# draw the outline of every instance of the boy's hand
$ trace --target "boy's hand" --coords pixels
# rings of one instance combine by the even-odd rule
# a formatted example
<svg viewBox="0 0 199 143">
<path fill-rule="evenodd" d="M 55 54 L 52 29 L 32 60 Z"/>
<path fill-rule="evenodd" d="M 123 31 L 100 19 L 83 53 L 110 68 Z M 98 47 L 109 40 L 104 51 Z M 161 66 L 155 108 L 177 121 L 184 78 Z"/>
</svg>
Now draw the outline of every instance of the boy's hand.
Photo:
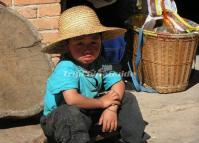
<svg viewBox="0 0 199 143">
<path fill-rule="evenodd" d="M 117 117 L 117 112 L 112 111 L 107 109 L 105 109 L 102 114 L 99 120 L 99 125 L 102 125 L 102 132 L 109 132 L 116 131 L 117 129 L 118 124 Z"/>
<path fill-rule="evenodd" d="M 119 94 L 118 94 L 115 92 L 111 90 L 108 92 L 108 93 L 98 99 L 100 100 L 102 104 L 102 108 L 106 108 L 112 105 L 120 105 L 120 98 Z"/>
</svg>

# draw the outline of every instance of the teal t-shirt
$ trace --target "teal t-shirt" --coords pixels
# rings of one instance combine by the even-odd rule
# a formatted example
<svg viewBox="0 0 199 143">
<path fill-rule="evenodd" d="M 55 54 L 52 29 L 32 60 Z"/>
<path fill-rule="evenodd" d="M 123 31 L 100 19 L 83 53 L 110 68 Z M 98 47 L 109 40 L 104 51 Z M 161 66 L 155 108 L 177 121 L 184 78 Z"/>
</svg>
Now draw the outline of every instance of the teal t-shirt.
<svg viewBox="0 0 199 143">
<path fill-rule="evenodd" d="M 112 70 L 112 65 L 106 64 L 106 62 L 102 59 L 98 59 L 89 66 L 91 67 L 89 71 L 84 69 L 77 64 L 73 61 L 71 60 L 63 60 L 58 63 L 50 76 L 47 81 L 46 88 L 46 92 L 44 98 L 44 115 L 46 115 L 50 113 L 53 109 L 57 108 L 59 102 L 64 102 L 61 100 L 64 100 L 62 93 L 63 91 L 71 89 L 77 89 L 78 92 L 82 95 L 89 98 L 93 98 L 99 95 L 100 90 L 103 88 L 105 89 L 103 90 L 107 90 L 113 85 L 117 82 L 121 80 L 121 76 L 116 72 Z"/>
</svg>

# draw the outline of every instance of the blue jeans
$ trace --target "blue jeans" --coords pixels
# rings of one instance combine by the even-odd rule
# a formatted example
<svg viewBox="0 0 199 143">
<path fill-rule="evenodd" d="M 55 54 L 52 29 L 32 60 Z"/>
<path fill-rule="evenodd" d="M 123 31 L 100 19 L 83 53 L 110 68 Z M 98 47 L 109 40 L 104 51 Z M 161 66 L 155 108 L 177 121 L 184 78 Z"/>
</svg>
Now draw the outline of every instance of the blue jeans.
<svg viewBox="0 0 199 143">
<path fill-rule="evenodd" d="M 54 110 L 47 116 L 42 116 L 40 121 L 41 125 L 42 128 L 47 138 L 49 143 L 53 142 L 54 143 L 85 143 L 90 141 L 90 133 L 89 135 L 90 128 L 93 124 L 97 123 L 101 114 L 103 110 L 102 109 L 98 109 L 90 110 L 80 109 L 75 106 L 70 106 L 66 104 L 63 104 Z M 145 127 L 145 123 L 142 117 L 137 101 L 135 96 L 129 92 L 125 92 L 125 94 L 122 101 L 121 102 L 120 108 L 118 110 L 118 123 L 120 127 L 120 131 L 119 131 L 122 139 L 127 142 L 132 143 L 141 143 L 143 140 L 143 136 Z"/>
</svg>

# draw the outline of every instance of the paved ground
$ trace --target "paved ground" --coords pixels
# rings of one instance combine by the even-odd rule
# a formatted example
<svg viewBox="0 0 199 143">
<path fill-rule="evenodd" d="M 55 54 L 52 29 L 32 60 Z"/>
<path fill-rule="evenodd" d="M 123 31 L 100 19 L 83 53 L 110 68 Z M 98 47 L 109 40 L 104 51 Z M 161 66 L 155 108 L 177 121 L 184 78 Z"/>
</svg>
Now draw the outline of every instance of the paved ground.
<svg viewBox="0 0 199 143">
<path fill-rule="evenodd" d="M 198 137 L 199 129 L 199 73 L 199 56 L 197 56 L 196 70 L 193 76 L 190 80 L 191 84 L 187 91 L 182 92 L 170 94 L 155 94 L 141 93 L 133 92 L 136 96 L 138 100 L 145 120 L 149 122 L 149 124 L 146 130 L 151 136 L 149 143 L 199 143 L 199 135 Z"/>
<path fill-rule="evenodd" d="M 37 116 L 29 119 L 17 120 L 19 121 L 9 120 L 0 120 L 0 143 L 43 143 L 44 137 L 41 139 L 40 140 L 40 135 L 42 138 L 43 134 L 43 133 L 40 127 L 39 122 L 39 117 L 40 115 Z M 40 142 L 38 141 L 41 140 Z"/>
<path fill-rule="evenodd" d="M 198 93 L 192 94 L 192 93 L 191 89 L 187 91 L 182 93 L 165 95 L 154 95 L 139 93 L 141 94 L 136 94 L 139 101 L 142 112 L 145 120 L 149 122 L 149 124 L 146 129 L 146 130 L 151 136 L 151 140 L 150 138 L 149 143 L 178 143 L 176 142 L 185 143 L 199 143 L 199 135 L 198 137 L 199 129 L 199 95 Z M 197 92 L 199 91 L 199 84 L 192 88 Z"/>
<path fill-rule="evenodd" d="M 145 130 L 152 136 L 148 143 L 199 143 L 199 135 L 198 137 L 199 129 L 199 69 L 199 56 L 197 56 L 196 71 L 191 79 L 191 84 L 187 91 L 177 93 L 169 94 L 152 94 L 132 92 L 136 95 L 144 118 L 149 124 Z M 15 123 L 7 121 L 5 122 L 0 121 L 1 125 L 0 132 L 0 143 L 43 143 L 43 138 L 42 132 L 38 123 L 38 118 L 35 118 L 33 123 L 32 120 L 27 120 L 20 122 Z"/>
</svg>

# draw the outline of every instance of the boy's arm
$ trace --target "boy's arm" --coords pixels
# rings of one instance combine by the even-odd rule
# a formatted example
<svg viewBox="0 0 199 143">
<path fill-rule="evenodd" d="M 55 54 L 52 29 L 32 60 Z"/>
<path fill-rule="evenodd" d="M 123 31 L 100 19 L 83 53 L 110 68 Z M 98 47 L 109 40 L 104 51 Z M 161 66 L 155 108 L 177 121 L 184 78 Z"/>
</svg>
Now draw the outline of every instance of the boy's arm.
<svg viewBox="0 0 199 143">
<path fill-rule="evenodd" d="M 114 130 L 114 131 L 116 130 L 118 126 L 118 122 L 117 115 L 118 105 L 113 105 L 111 106 L 110 106 L 104 110 L 99 120 L 99 125 L 102 125 L 102 132 L 110 132 Z M 117 95 L 119 96 L 119 100 L 121 101 L 123 97 L 125 89 L 125 85 L 123 81 L 122 80 L 118 82 L 113 85 L 112 86 L 110 90 L 107 94 L 112 95 Z"/>
<path fill-rule="evenodd" d="M 111 87 L 111 90 L 115 92 L 119 95 L 120 99 L 120 102 L 122 100 L 125 90 L 125 85 L 123 81 L 122 80 L 118 82 Z M 119 105 L 114 105 L 107 108 L 107 109 L 112 111 L 117 112 L 118 106 Z"/>
<path fill-rule="evenodd" d="M 63 92 L 63 95 L 65 100 L 68 105 L 74 105 L 80 108 L 90 109 L 101 108 L 106 108 L 112 105 L 113 105 L 117 104 L 116 105 L 120 104 L 120 96 L 118 95 L 112 95 L 114 96 L 106 95 L 96 99 L 94 98 L 88 98 L 78 93 L 76 89 L 69 89 L 71 90 L 67 90 Z"/>
<path fill-rule="evenodd" d="M 122 100 L 125 90 L 125 85 L 123 81 L 122 80 L 114 84 L 111 88 L 111 90 L 112 90 L 119 94 L 120 98 L 120 102 Z"/>
</svg>

